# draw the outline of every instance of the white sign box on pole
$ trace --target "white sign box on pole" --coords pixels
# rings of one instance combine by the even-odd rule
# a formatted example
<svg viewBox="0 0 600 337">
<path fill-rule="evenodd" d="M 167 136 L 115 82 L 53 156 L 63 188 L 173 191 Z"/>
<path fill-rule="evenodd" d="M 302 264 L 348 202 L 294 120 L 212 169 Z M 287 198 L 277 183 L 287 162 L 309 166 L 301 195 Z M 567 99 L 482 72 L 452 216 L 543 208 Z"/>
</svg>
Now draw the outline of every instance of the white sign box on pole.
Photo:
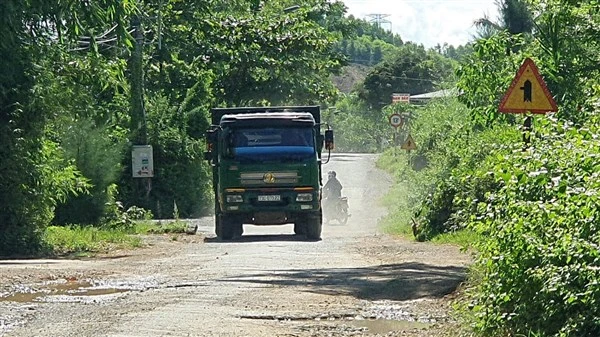
<svg viewBox="0 0 600 337">
<path fill-rule="evenodd" d="M 134 145 L 132 149 L 132 173 L 134 178 L 141 178 L 152 177 L 154 176 L 153 161 L 153 151 L 151 145 Z"/>
</svg>

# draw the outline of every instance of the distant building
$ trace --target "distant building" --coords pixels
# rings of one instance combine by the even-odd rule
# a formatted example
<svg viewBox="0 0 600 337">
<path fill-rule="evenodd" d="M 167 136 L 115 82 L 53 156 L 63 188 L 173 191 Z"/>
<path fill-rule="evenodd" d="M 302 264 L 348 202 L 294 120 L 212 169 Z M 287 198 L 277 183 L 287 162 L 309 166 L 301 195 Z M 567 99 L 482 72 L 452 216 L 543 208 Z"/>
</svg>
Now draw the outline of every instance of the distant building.
<svg viewBox="0 0 600 337">
<path fill-rule="evenodd" d="M 432 99 L 438 98 L 453 97 L 458 96 L 458 90 L 453 88 L 454 89 L 446 89 L 438 91 L 427 93 L 416 95 L 410 95 L 410 104 L 424 104 L 428 102 Z"/>
<path fill-rule="evenodd" d="M 401 102 L 406 103 L 410 103 L 410 101 L 411 95 L 408 93 L 393 93 L 392 96 L 392 103 L 397 103 Z"/>
</svg>

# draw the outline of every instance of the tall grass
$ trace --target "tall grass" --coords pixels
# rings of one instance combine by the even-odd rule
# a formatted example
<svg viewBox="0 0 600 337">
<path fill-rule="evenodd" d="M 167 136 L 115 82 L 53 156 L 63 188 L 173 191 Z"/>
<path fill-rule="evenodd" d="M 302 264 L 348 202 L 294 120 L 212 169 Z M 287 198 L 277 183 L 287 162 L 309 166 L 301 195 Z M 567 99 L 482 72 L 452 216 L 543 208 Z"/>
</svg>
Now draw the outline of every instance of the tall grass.
<svg viewBox="0 0 600 337">
<path fill-rule="evenodd" d="M 131 229 L 94 227 L 90 226 L 79 226 L 75 225 L 67 226 L 51 226 L 46 229 L 43 236 L 44 242 L 52 254 L 59 255 L 87 253 L 97 253 L 106 252 L 116 249 L 130 249 L 144 246 L 142 235 L 153 234 L 186 233 L 187 223 L 181 221 L 160 223 L 152 223 L 147 221 L 135 224 Z"/>
</svg>

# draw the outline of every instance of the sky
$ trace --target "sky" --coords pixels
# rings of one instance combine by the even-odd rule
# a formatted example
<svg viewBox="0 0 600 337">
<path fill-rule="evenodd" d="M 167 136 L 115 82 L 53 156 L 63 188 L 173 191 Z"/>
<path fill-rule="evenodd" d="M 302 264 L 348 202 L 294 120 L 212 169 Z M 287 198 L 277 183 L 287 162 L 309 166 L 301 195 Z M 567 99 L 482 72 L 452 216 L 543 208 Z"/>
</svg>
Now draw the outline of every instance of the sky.
<svg viewBox="0 0 600 337">
<path fill-rule="evenodd" d="M 447 43 L 454 46 L 463 45 L 472 40 L 475 30 L 473 22 L 487 14 L 491 19 L 496 20 L 498 15 L 497 7 L 494 0 L 341 0 L 346 6 L 348 15 L 353 15 L 357 18 L 370 20 L 369 14 L 379 14 L 390 15 L 384 19 L 392 23 L 382 23 L 381 27 L 389 30 L 390 26 L 393 32 L 400 35 L 403 41 L 411 41 L 429 48 L 439 44 Z"/>
</svg>

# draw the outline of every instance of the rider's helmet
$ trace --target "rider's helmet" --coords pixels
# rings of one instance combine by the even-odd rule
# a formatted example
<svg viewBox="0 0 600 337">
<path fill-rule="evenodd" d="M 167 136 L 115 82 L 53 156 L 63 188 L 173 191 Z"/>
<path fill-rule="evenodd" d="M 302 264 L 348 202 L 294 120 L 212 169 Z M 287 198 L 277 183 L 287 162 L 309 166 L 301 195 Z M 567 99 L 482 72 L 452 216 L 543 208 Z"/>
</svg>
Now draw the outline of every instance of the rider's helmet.
<svg viewBox="0 0 600 337">
<path fill-rule="evenodd" d="M 328 179 L 335 178 L 336 176 L 336 172 L 332 170 L 328 172 Z"/>
</svg>

